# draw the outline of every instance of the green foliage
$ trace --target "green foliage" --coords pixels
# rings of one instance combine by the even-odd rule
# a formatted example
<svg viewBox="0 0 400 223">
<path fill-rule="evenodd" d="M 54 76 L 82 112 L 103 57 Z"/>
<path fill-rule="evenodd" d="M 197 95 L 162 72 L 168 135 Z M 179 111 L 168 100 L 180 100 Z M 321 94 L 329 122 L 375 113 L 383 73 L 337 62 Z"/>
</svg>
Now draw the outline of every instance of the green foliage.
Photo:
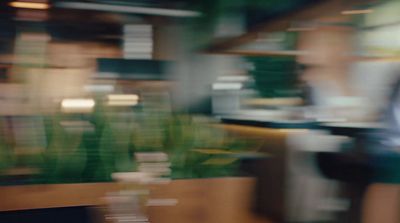
<svg viewBox="0 0 400 223">
<path fill-rule="evenodd" d="M 18 166 L 38 168 L 40 173 L 32 176 L 22 183 L 67 183 L 111 181 L 111 173 L 118 172 L 136 171 L 136 163 L 134 159 L 134 152 L 147 152 L 151 151 L 164 152 L 168 155 L 172 170 L 171 178 L 196 178 L 230 176 L 234 174 L 237 166 L 237 159 L 231 157 L 233 153 L 242 151 L 249 146 L 246 142 L 230 137 L 223 129 L 214 126 L 215 122 L 206 117 L 200 117 L 187 114 L 173 114 L 169 112 L 145 110 L 138 110 L 116 111 L 97 108 L 96 112 L 91 115 L 82 116 L 78 115 L 58 115 L 45 117 L 46 134 L 48 141 L 48 147 L 41 153 L 15 156 L 5 142 L 0 144 L 0 170 Z M 78 128 L 72 131 L 59 123 L 66 120 L 84 120 L 92 124 L 93 129 L 87 130 Z M 12 161 L 17 157 L 17 162 Z"/>
<path fill-rule="evenodd" d="M 217 127 L 213 127 L 213 122 L 207 118 L 201 117 L 195 117 L 188 115 L 172 115 L 168 123 L 167 130 L 167 141 L 165 148 L 170 157 L 172 165 L 172 178 L 194 178 L 215 177 L 232 175 L 235 173 L 237 162 L 234 162 L 226 164 L 204 164 L 207 160 L 218 157 L 223 158 L 228 158 L 224 152 L 239 150 L 244 150 L 246 147 L 230 147 L 232 141 L 237 141 L 232 138 L 223 130 Z M 199 152 L 203 149 L 208 149 L 221 151 L 215 153 Z"/>
</svg>

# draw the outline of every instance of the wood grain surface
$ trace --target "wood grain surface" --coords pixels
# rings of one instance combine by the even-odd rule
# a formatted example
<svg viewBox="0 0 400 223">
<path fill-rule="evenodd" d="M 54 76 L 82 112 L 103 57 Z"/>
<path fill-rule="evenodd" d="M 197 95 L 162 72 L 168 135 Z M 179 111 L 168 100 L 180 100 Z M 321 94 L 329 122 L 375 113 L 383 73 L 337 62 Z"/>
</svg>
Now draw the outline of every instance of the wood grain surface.
<svg viewBox="0 0 400 223">
<path fill-rule="evenodd" d="M 177 203 L 173 205 L 150 206 L 147 210 L 151 221 L 155 223 L 205 222 L 210 223 L 270 223 L 265 219 L 259 218 L 253 214 L 250 210 L 252 202 L 252 193 L 255 180 L 251 178 L 233 178 L 192 179 L 178 180 L 174 180 L 167 184 L 153 185 L 149 186 L 150 192 L 150 199 L 176 199 Z M 0 211 L 23 210 L 45 208 L 80 206 L 96 206 L 105 204 L 104 197 L 106 193 L 119 190 L 122 186 L 116 183 L 86 183 L 84 184 L 65 184 L 43 185 L 15 186 L 8 186 L 0 187 Z"/>
</svg>

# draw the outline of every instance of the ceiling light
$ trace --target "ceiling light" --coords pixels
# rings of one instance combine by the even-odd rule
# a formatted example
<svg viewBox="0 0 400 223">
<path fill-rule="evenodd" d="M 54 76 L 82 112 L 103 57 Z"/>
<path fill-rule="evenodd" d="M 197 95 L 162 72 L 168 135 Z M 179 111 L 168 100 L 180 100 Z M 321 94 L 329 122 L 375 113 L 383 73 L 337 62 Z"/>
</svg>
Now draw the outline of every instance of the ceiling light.
<svg viewBox="0 0 400 223">
<path fill-rule="evenodd" d="M 137 105 L 139 100 L 139 96 L 135 94 L 112 94 L 107 96 L 108 102 L 107 100 L 107 105 L 110 106 L 133 106 Z"/>
<path fill-rule="evenodd" d="M 63 99 L 61 103 L 61 110 L 68 113 L 71 112 L 91 112 L 93 109 L 95 105 L 95 101 L 92 99 Z"/>
<path fill-rule="evenodd" d="M 109 101 L 123 100 L 126 101 L 126 100 L 131 101 L 135 101 L 139 100 L 139 96 L 135 94 L 111 94 L 113 95 L 108 95 L 107 97 Z"/>
<path fill-rule="evenodd" d="M 16 8 L 20 8 L 37 9 L 43 9 L 41 10 L 48 9 L 50 7 L 49 4 L 45 3 L 35 2 L 25 2 L 13 1 L 15 2 L 10 2 L 9 5 Z"/>
<path fill-rule="evenodd" d="M 128 106 L 134 106 L 138 104 L 138 101 L 108 101 L 107 104 L 109 106 L 123 106 L 121 107 Z"/>
<path fill-rule="evenodd" d="M 366 14 L 371 13 L 374 11 L 371 9 L 364 9 L 360 10 L 350 10 L 342 11 L 341 14 L 346 15 L 362 14 Z"/>
<path fill-rule="evenodd" d="M 66 99 L 62 100 L 62 107 L 69 108 L 90 108 L 94 107 L 95 103 L 93 99 Z"/>
</svg>

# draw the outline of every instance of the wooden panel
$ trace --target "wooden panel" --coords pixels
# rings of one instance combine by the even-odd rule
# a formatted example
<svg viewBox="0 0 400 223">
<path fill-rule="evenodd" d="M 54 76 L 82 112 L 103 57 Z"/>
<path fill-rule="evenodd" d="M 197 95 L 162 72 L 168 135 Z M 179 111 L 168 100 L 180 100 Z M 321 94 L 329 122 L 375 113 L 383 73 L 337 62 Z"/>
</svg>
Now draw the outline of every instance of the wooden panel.
<svg viewBox="0 0 400 223">
<path fill-rule="evenodd" d="M 400 187 L 395 184 L 387 184 L 377 183 L 371 185 L 367 190 L 364 200 L 362 216 L 362 222 L 367 223 L 383 222 L 388 223 L 398 223 L 400 219 L 399 213 L 400 201 L 399 203 Z"/>
<path fill-rule="evenodd" d="M 153 187 L 151 193 L 151 198 L 171 198 L 178 199 L 177 206 L 161 207 L 150 207 L 149 210 L 150 221 L 156 223 L 178 223 L 182 222 L 201 223 L 205 222 L 210 223 L 270 223 L 265 219 L 259 218 L 253 214 L 250 210 L 252 202 L 252 193 L 255 180 L 251 178 L 216 178 L 212 179 L 178 180 L 173 181 L 170 185 Z"/>
<path fill-rule="evenodd" d="M 193 223 L 272 223 L 267 219 L 256 216 L 251 210 L 253 187 L 256 181 L 251 178 L 215 178 L 211 179 L 174 180 L 170 185 L 161 185 L 151 186 L 151 199 L 177 199 L 177 204 L 173 206 L 149 206 L 147 212 L 152 223 L 184 223 L 188 222 Z"/>
<path fill-rule="evenodd" d="M 269 223 L 268 220 L 256 217 L 250 210 L 252 202 L 252 193 L 255 180 L 251 178 L 235 178 L 230 178 L 196 179 L 174 180 L 170 184 L 160 185 L 154 185 L 150 186 L 151 193 L 151 199 L 177 199 L 178 203 L 174 206 L 152 206 L 147 209 L 152 223 L 172 223 L 189 222 L 194 223 L 198 222 L 217 223 Z M 85 184 L 65 184 L 43 185 L 17 186 L 10 186 L 0 187 L 0 211 L 22 210 L 44 208 L 104 205 L 104 200 L 102 199 L 107 192 L 115 191 L 121 189 L 121 185 L 114 183 L 87 183 Z"/>
<path fill-rule="evenodd" d="M 260 147 L 258 151 L 263 152 L 270 153 L 279 150 L 276 152 L 281 153 L 286 147 L 286 138 L 288 133 L 293 130 L 287 129 L 277 129 L 257 127 L 252 126 L 224 124 L 215 125 L 215 126 L 221 128 L 222 128 L 229 133 L 237 137 L 246 139 L 250 141 L 256 142 L 260 142 Z"/>
<path fill-rule="evenodd" d="M 257 178 L 258 182 L 255 189 L 256 190 L 255 207 L 258 213 L 278 221 L 284 221 L 286 214 L 286 191 L 287 155 L 287 135 L 292 131 L 299 131 L 299 130 L 266 128 L 249 126 L 235 125 L 226 125 L 218 125 L 223 128 L 228 132 L 238 137 L 243 137 L 244 139 L 256 141 L 260 145 L 257 152 L 267 153 L 269 156 L 268 161 L 264 160 L 256 161 L 254 169 L 254 173 Z"/>
<path fill-rule="evenodd" d="M 0 211 L 21 210 L 43 208 L 64 207 L 77 206 L 100 205 L 105 203 L 102 199 L 107 192 L 118 190 L 120 188 L 118 184 L 114 183 L 87 183 L 83 184 L 58 184 L 38 185 L 16 186 L 8 186 L 0 187 L 0 196 L 1 200 L 0 205 Z"/>
</svg>

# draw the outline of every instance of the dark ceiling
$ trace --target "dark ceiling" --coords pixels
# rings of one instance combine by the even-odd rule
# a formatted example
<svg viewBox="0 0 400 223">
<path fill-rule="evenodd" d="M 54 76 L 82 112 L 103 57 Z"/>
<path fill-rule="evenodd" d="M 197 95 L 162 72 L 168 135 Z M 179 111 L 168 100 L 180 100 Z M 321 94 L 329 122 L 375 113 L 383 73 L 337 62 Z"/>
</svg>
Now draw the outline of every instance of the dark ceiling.
<svg viewBox="0 0 400 223">
<path fill-rule="evenodd" d="M 131 23 L 143 23 L 166 22 L 172 18 L 164 17 L 161 18 L 153 15 L 112 13 L 114 12 L 81 10 L 73 9 L 65 9 L 54 7 L 61 2 L 71 2 L 94 3 L 100 4 L 164 8 L 195 10 L 200 10 L 204 17 L 217 17 L 228 12 L 237 12 L 244 13 L 248 29 L 260 23 L 273 19 L 278 16 L 323 0 L 252 0 L 248 1 L 244 0 L 49 0 L 52 7 L 48 10 L 30 10 L 28 14 L 33 12 L 33 18 L 39 17 L 43 17 L 42 21 L 34 21 L 28 18 L 21 19 L 19 13 L 23 10 L 13 8 L 9 6 L 10 0 L 4 1 L 0 2 L 0 42 L 9 41 L 14 39 L 16 34 L 16 30 L 45 30 L 50 33 L 53 39 L 66 40 L 93 40 L 117 43 L 120 39 L 122 31 L 122 24 Z M 0 44 L 0 51 L 5 48 L 4 44 Z"/>
<path fill-rule="evenodd" d="M 61 9 L 53 6 L 44 17 L 46 17 L 45 21 L 35 21 L 24 19 L 16 19 L 19 9 L 17 10 L 8 6 L 9 0 L 0 2 L 0 39 L 9 38 L 14 38 L 16 26 L 34 29 L 38 27 L 44 27 L 50 31 L 55 38 L 100 38 L 106 36 L 113 36 L 120 35 L 121 31 L 121 24 L 134 21 L 138 22 L 145 21 L 152 21 L 153 16 L 136 14 L 136 15 L 121 14 L 108 12 L 92 11 L 72 9 Z M 240 11 L 245 14 L 247 27 L 252 27 L 260 23 L 280 15 L 322 0 L 253 0 L 249 1 L 239 0 L 50 0 L 50 4 L 55 6 L 61 2 L 77 2 L 92 3 L 114 5 L 135 6 L 179 9 L 200 10 L 206 16 L 217 17 L 226 12 L 236 12 Z M 38 17 L 42 13 L 46 14 L 46 11 L 40 12 L 42 10 L 34 10 Z M 208 14 L 207 10 L 217 12 Z"/>
</svg>

